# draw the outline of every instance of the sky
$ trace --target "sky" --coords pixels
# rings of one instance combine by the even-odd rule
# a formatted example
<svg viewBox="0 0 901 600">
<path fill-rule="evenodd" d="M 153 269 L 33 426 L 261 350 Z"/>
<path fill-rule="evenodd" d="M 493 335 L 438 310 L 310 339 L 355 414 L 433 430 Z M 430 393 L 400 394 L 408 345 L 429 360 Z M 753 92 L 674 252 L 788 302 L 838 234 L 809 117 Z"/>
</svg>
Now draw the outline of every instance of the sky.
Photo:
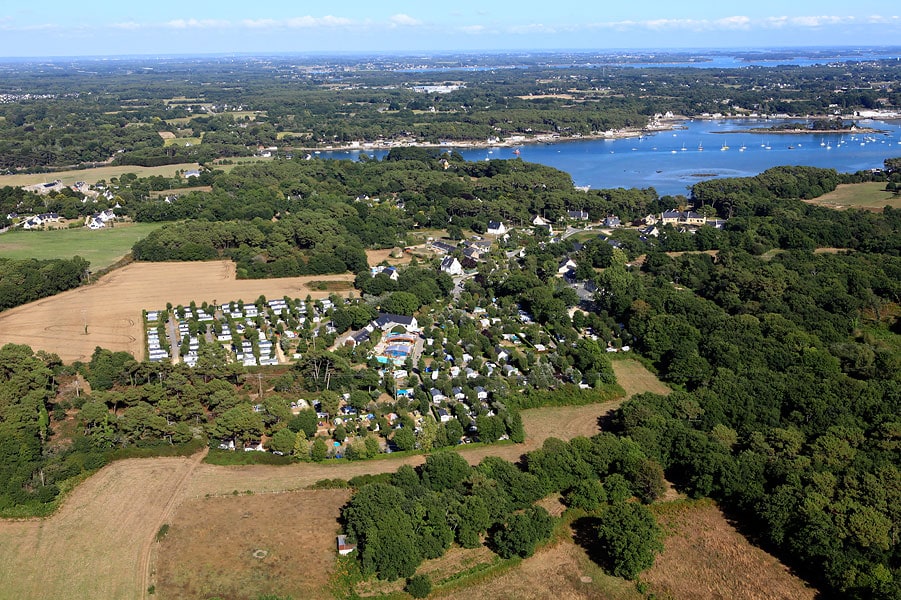
<svg viewBox="0 0 901 600">
<path fill-rule="evenodd" d="M 901 44 L 901 9 L 883 0 L 819 0 L 758 0 L 747 3 L 701 0 L 639 0 L 635 1 L 585 0 L 520 1 L 502 0 L 397 1 L 351 0 L 312 3 L 307 0 L 267 0 L 263 2 L 191 0 L 155 0 L 151 2 L 116 0 L 1 0 L 0 5 L 0 57 L 97 56 L 245 53 L 258 54 L 293 53 L 362 53 L 533 50 L 594 50 L 644 48 L 746 48 L 808 46 L 872 46 Z"/>
</svg>

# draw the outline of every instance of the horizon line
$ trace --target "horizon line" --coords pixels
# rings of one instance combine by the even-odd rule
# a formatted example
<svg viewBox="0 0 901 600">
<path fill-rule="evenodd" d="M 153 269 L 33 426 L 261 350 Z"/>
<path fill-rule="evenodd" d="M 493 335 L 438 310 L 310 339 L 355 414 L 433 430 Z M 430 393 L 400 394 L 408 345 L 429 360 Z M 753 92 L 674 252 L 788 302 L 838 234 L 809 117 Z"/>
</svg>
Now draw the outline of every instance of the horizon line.
<svg viewBox="0 0 901 600">
<path fill-rule="evenodd" d="M 336 51 L 228 52 L 181 52 L 165 54 L 153 53 L 128 54 L 124 53 L 69 55 L 0 56 L 0 63 L 13 62 L 60 60 L 125 60 L 130 59 L 159 60 L 177 58 L 256 58 L 313 56 L 318 57 L 366 57 L 370 56 L 391 57 L 427 57 L 446 56 L 515 55 L 532 54 L 537 55 L 570 54 L 651 53 L 667 52 L 677 54 L 686 54 L 702 52 L 744 52 L 786 50 L 798 51 L 807 50 L 853 50 L 857 51 L 890 50 L 901 50 L 901 45 L 841 45 L 769 45 L 737 46 L 649 47 L 585 48 L 536 48 L 532 49 L 514 48 L 505 49 L 501 48 L 476 50 L 360 50 Z"/>
</svg>

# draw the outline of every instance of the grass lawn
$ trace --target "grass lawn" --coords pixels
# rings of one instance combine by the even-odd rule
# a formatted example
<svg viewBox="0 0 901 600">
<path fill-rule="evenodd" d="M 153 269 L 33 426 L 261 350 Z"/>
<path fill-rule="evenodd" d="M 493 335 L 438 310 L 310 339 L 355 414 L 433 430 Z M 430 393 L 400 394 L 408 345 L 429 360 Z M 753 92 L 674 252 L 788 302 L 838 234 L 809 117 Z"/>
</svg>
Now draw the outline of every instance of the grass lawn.
<svg viewBox="0 0 901 600">
<path fill-rule="evenodd" d="M 133 244 L 146 236 L 152 231 L 161 227 L 163 223 L 136 223 L 120 224 L 112 228 L 91 231 L 86 228 L 39 231 L 23 231 L 15 230 L 0 236 L 0 257 L 19 259 L 31 258 L 40 259 L 67 258 L 78 255 L 89 261 L 91 270 L 96 271 L 112 264 L 131 251 Z"/>
<path fill-rule="evenodd" d="M 892 193 L 884 190 L 885 182 L 867 182 L 865 183 L 839 185 L 834 191 L 807 202 L 837 209 L 858 208 L 879 212 L 887 205 L 897 208 L 901 208 L 901 196 L 896 196 Z"/>
<path fill-rule="evenodd" d="M 277 140 L 282 140 L 288 138 L 308 138 L 312 136 L 312 132 L 277 132 Z"/>
<path fill-rule="evenodd" d="M 181 146 L 185 146 L 189 145 L 196 146 L 202 143 L 202 137 L 177 137 L 167 139 L 163 142 L 165 147 L 176 145 Z"/>
</svg>

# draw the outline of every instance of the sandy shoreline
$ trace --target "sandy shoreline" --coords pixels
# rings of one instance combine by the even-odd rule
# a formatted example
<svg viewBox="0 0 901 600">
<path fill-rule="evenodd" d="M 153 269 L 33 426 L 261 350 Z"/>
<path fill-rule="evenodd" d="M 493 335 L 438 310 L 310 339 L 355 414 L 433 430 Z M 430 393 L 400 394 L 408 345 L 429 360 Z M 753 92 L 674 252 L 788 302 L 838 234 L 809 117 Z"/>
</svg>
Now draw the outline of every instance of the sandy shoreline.
<svg viewBox="0 0 901 600">
<path fill-rule="evenodd" d="M 886 130 L 867 128 L 828 130 L 798 129 L 776 130 L 765 128 L 754 128 L 750 129 L 722 131 L 712 131 L 708 133 L 717 134 L 739 134 L 743 133 L 756 134 L 797 135 L 826 134 L 866 134 L 886 134 Z"/>
<path fill-rule="evenodd" d="M 386 142 L 352 142 L 348 144 L 313 147 L 304 147 L 292 146 L 293 151 L 322 152 L 346 151 L 387 150 L 410 147 L 455 149 L 454 148 L 480 149 L 501 148 L 512 148 L 529 145 L 584 141 L 589 140 L 618 139 L 636 138 L 678 128 L 687 118 L 667 120 L 657 127 L 631 128 L 596 134 L 590 134 L 575 136 L 563 136 L 555 134 L 545 134 L 528 137 L 512 136 L 508 139 L 491 142 L 470 140 L 434 143 L 428 142 L 421 142 L 411 139 Z"/>
</svg>

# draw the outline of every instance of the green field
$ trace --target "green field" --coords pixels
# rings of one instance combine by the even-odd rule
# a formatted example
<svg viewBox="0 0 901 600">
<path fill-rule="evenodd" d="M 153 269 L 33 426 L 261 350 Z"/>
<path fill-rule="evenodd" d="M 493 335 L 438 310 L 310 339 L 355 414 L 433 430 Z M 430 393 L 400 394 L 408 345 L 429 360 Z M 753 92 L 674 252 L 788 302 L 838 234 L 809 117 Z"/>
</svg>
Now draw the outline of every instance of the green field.
<svg viewBox="0 0 901 600">
<path fill-rule="evenodd" d="M 78 255 L 89 261 L 91 271 L 96 271 L 111 265 L 131 251 L 133 244 L 146 236 L 152 231 L 161 227 L 161 223 L 118 224 L 112 228 L 97 230 L 90 230 L 86 228 L 39 231 L 24 231 L 16 230 L 0 235 L 0 257 L 18 259 L 34 258 L 39 259 L 68 258 Z"/>
<path fill-rule="evenodd" d="M 164 140 L 164 146 L 166 147 L 174 145 L 183 146 L 191 145 L 194 146 L 200 145 L 202 142 L 202 137 L 178 137 Z"/>
<path fill-rule="evenodd" d="M 839 185 L 835 191 L 813 199 L 807 202 L 837 209 L 858 208 L 881 212 L 886 205 L 901 209 L 901 196 L 897 196 L 890 192 L 885 192 L 885 182 L 868 182 L 864 183 Z"/>
</svg>

